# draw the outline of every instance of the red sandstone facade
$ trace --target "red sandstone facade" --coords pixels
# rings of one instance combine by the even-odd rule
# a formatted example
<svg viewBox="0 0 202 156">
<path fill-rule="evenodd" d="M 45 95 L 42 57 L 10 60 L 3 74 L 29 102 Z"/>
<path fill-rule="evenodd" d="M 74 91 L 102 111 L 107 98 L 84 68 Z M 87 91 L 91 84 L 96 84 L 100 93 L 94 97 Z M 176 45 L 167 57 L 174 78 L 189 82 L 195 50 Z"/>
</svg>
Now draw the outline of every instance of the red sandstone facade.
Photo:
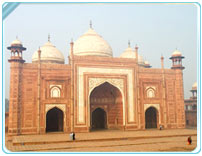
<svg viewBox="0 0 202 156">
<path fill-rule="evenodd" d="M 107 117 L 106 128 L 118 128 L 126 130 L 130 130 L 145 129 L 145 115 L 144 104 L 159 104 L 159 110 L 157 110 L 157 128 L 160 124 L 167 128 L 184 128 L 185 124 L 183 84 L 182 69 L 149 69 L 140 67 L 132 60 L 128 59 L 128 60 L 117 58 L 89 57 L 81 56 L 83 57 L 74 57 L 74 72 L 77 72 L 78 67 L 83 66 L 89 67 L 114 68 L 129 68 L 133 70 L 134 94 L 134 110 L 135 114 L 134 118 L 134 122 L 129 122 L 126 118 L 127 126 L 123 126 L 123 108 L 121 100 L 123 98 L 119 90 L 114 86 L 110 84 L 97 88 L 92 92 L 90 100 L 90 107 L 86 105 L 86 112 L 90 111 L 90 115 L 98 107 L 104 109 Z M 63 132 L 70 132 L 71 128 L 71 106 L 74 105 L 74 108 L 77 108 L 77 77 L 75 73 L 74 78 L 74 104 L 71 103 L 71 65 L 61 64 L 42 64 L 40 69 L 41 73 L 40 78 L 41 83 L 40 92 L 40 113 L 37 104 L 38 92 L 37 81 L 38 71 L 37 64 L 17 62 L 11 62 L 10 93 L 9 124 L 9 134 L 13 135 L 20 134 L 37 134 L 38 124 L 40 121 L 40 133 L 46 133 L 46 115 L 45 106 L 48 104 L 65 104 L 65 111 L 63 122 Z M 85 84 L 84 96 L 87 97 L 88 91 L 88 87 L 87 85 L 90 77 L 118 78 L 124 80 L 124 95 L 128 96 L 127 89 L 127 76 L 121 73 L 117 75 L 115 74 L 104 75 L 91 74 L 85 73 Z M 85 122 L 82 127 L 76 123 L 77 119 L 76 115 L 78 110 L 74 109 L 74 132 L 90 132 L 91 127 L 87 126 L 86 124 L 89 118 L 87 112 L 86 115 Z M 49 95 L 51 90 L 50 85 L 61 85 L 61 98 L 53 98 Z M 113 99 L 112 95 L 109 93 L 105 95 L 99 95 L 106 87 L 108 92 L 112 88 L 112 92 L 116 94 L 115 99 L 116 102 L 103 102 L 98 100 L 104 98 L 109 99 Z M 146 91 L 148 86 L 155 86 L 155 97 L 149 98 L 148 99 Z M 40 115 L 38 122 L 38 112 Z M 125 108 L 127 108 L 127 99 Z M 97 98 L 97 102 L 93 99 Z"/>
<path fill-rule="evenodd" d="M 21 54 L 25 47 L 12 45 L 8 48 L 13 53 L 18 53 L 11 56 L 10 63 L 10 99 L 9 116 L 8 131 L 9 135 L 30 134 L 42 134 L 50 131 L 75 132 L 89 132 L 95 129 L 110 129 L 133 130 L 139 130 L 149 128 L 157 128 L 161 125 L 165 128 L 185 128 L 185 120 L 182 65 L 181 62 L 183 56 L 172 56 L 173 64 L 172 69 L 164 69 L 162 56 L 161 60 L 162 68 L 158 69 L 154 68 L 146 68 L 141 66 L 137 63 L 138 59 L 89 56 L 77 56 L 72 53 L 69 59 L 69 64 L 41 63 L 40 61 L 33 63 L 25 63 Z M 39 61 L 40 59 L 40 49 L 39 51 Z"/>
</svg>

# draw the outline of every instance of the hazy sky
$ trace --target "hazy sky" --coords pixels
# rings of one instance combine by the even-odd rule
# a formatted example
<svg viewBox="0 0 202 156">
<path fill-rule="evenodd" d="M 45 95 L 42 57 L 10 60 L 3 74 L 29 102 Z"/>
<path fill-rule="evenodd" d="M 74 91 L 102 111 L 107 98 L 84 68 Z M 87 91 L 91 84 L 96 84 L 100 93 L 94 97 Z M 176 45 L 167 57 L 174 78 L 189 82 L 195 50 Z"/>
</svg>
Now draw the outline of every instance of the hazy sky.
<svg viewBox="0 0 202 156">
<path fill-rule="evenodd" d="M 141 4 L 133 3 L 129 4 L 117 3 L 110 4 L 106 3 L 102 4 L 83 4 L 79 3 L 73 4 L 68 3 L 56 4 L 39 4 L 25 3 L 19 5 L 3 22 L 4 34 L 3 38 L 4 44 L 5 76 L 6 78 L 5 95 L 7 99 L 9 96 L 9 66 L 8 60 L 10 56 L 10 52 L 5 48 L 18 36 L 19 39 L 27 49 L 23 54 L 24 58 L 27 62 L 31 62 L 31 58 L 34 52 L 48 40 L 48 34 L 50 33 L 52 43 L 64 54 L 66 64 L 69 51 L 69 43 L 71 39 L 78 40 L 76 39 L 89 29 L 89 21 L 92 20 L 94 30 L 104 38 L 112 47 L 114 57 L 118 57 L 127 47 L 129 39 L 131 43 L 132 48 L 138 43 L 139 49 L 139 54 L 145 59 L 149 61 L 153 68 L 160 68 L 160 58 L 162 54 L 165 59 L 165 68 L 171 68 L 171 61 L 169 58 L 174 50 L 177 48 L 185 57 L 182 64 L 185 66 L 184 75 L 184 88 L 185 98 L 189 98 L 191 94 L 190 91 L 192 85 L 197 79 L 197 54 L 198 50 L 197 27 L 197 13 L 198 7 L 194 4 Z"/>
</svg>

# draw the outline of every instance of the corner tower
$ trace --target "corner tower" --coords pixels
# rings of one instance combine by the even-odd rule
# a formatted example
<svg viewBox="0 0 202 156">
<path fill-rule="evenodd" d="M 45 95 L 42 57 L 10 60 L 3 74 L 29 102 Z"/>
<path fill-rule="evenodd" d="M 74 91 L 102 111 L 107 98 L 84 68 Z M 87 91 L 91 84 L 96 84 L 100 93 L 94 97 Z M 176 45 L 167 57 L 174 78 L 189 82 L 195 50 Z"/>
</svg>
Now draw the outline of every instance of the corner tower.
<svg viewBox="0 0 202 156">
<path fill-rule="evenodd" d="M 190 90 L 192 93 L 192 97 L 190 98 L 195 99 L 197 99 L 197 82 L 196 82 L 192 85 L 192 89 Z"/>
<path fill-rule="evenodd" d="M 184 59 L 184 56 L 182 56 L 181 52 L 177 50 L 175 50 L 170 58 L 172 61 L 172 65 L 171 70 L 172 68 L 175 72 L 175 79 L 174 83 L 175 85 L 174 89 L 175 95 L 175 104 L 176 102 L 175 108 L 177 113 L 176 114 L 176 124 L 177 124 L 176 128 L 185 128 L 185 118 L 184 101 L 184 95 L 183 78 L 183 72 L 182 72 L 184 68 L 182 65 L 182 59 Z"/>
<path fill-rule="evenodd" d="M 171 69 L 184 69 L 184 67 L 182 65 L 182 59 L 184 59 L 184 56 L 182 56 L 181 52 L 176 49 L 172 54 L 173 55 L 169 58 L 172 60 L 172 65 Z"/>
<path fill-rule="evenodd" d="M 7 61 L 12 62 L 19 62 L 24 63 L 22 52 L 26 50 L 25 46 L 24 48 L 23 46 L 21 42 L 22 41 L 20 41 L 16 38 L 17 39 L 12 42 L 10 47 L 7 47 L 7 49 L 11 51 L 11 56 L 9 60 Z"/>
<path fill-rule="evenodd" d="M 23 58 L 22 52 L 26 50 L 26 49 L 18 39 L 16 39 L 10 44 L 12 45 L 6 48 L 11 51 L 11 56 L 9 60 L 8 60 L 10 63 L 10 96 L 9 101 L 10 99 L 9 110 L 9 114 L 8 133 L 10 135 L 17 135 L 21 133 L 21 114 L 22 96 L 22 76 L 23 64 L 25 61 Z"/>
</svg>

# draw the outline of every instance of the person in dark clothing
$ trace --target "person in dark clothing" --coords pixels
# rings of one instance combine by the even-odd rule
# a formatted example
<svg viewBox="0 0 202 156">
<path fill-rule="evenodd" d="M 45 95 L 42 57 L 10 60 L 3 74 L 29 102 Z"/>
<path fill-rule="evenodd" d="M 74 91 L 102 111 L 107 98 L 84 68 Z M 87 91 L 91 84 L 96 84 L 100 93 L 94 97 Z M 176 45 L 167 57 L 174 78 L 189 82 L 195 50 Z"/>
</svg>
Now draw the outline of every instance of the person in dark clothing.
<svg viewBox="0 0 202 156">
<path fill-rule="evenodd" d="M 73 131 L 73 140 L 75 140 L 75 133 Z"/>
<path fill-rule="evenodd" d="M 161 131 L 163 128 L 163 126 L 161 124 L 159 128 Z"/>
<path fill-rule="evenodd" d="M 188 145 L 191 145 L 192 141 L 191 136 L 189 136 L 187 140 L 188 141 Z"/>
</svg>

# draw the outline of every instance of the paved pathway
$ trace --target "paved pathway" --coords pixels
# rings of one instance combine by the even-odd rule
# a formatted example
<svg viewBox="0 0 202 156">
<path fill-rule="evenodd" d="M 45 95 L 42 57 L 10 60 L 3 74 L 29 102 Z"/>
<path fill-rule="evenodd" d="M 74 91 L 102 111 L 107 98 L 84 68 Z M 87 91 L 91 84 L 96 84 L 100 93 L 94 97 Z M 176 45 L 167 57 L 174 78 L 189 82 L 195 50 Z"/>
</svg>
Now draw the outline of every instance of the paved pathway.
<svg viewBox="0 0 202 156">
<path fill-rule="evenodd" d="M 183 151 L 192 150 L 196 147 L 196 130 L 190 129 L 176 129 L 174 130 L 155 130 L 133 131 L 114 131 L 110 130 L 106 131 L 98 131 L 87 133 L 76 133 L 76 141 L 69 141 L 69 134 L 53 133 L 42 135 L 28 135 L 18 136 L 13 138 L 13 143 L 19 144 L 24 143 L 24 145 L 15 145 L 14 147 L 11 141 L 6 141 L 6 146 L 9 150 L 14 151 L 81 151 L 142 151 L 137 147 L 142 147 L 143 151 L 149 151 L 158 150 L 156 151 L 166 150 L 165 147 L 169 147 L 168 152 L 171 147 L 176 151 L 175 147 L 180 147 L 181 151 L 183 146 L 187 147 Z M 186 145 L 186 140 L 189 135 L 193 136 L 193 141 L 194 141 L 193 145 L 189 146 Z M 152 146 L 161 147 L 165 148 L 156 148 Z M 143 148 L 148 146 L 147 150 Z M 169 144 L 169 146 L 166 145 Z"/>
</svg>

